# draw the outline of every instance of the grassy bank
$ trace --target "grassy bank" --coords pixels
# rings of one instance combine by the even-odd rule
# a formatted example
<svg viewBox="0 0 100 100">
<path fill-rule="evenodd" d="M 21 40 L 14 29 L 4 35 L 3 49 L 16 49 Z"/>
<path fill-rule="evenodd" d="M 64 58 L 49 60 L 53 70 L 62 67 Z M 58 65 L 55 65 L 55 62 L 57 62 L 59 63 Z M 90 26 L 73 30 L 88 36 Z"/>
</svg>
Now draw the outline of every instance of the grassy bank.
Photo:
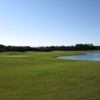
<svg viewBox="0 0 100 100">
<path fill-rule="evenodd" d="M 15 52 L 10 52 L 0 53 L 0 100 L 100 100 L 100 61 L 84 61 L 66 60 L 54 58 L 57 56 L 64 55 L 70 55 L 80 53 L 77 51 L 72 51 L 66 52 L 60 51 L 56 51 L 54 52 L 27 52 L 21 53 Z"/>
</svg>

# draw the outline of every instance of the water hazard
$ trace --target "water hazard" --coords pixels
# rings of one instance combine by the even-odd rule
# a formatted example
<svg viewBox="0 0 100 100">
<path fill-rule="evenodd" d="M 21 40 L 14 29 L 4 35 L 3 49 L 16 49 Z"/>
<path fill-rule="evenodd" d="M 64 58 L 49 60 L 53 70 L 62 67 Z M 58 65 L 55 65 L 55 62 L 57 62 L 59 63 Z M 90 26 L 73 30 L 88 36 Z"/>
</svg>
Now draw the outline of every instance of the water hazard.
<svg viewBox="0 0 100 100">
<path fill-rule="evenodd" d="M 61 56 L 57 58 L 60 58 L 66 59 L 79 60 L 87 60 L 100 61 L 100 52 L 84 52 L 78 55 L 66 56 Z"/>
</svg>

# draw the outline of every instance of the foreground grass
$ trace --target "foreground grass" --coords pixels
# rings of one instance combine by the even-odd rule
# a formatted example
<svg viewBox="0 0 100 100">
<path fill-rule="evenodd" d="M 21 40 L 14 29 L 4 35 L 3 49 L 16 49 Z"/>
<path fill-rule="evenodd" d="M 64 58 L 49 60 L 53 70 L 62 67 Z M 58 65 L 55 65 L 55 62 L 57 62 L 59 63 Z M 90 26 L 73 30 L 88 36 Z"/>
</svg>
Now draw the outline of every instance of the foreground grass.
<svg viewBox="0 0 100 100">
<path fill-rule="evenodd" d="M 70 55 L 78 53 L 80 53 L 72 51 L 68 52 L 55 51 L 57 52 L 27 52 L 23 53 L 13 52 L 0 53 L 0 100 L 100 100 L 100 61 L 84 61 L 66 60 L 54 58 L 57 56 L 64 55 Z M 14 57 L 15 56 L 20 56 L 18 55 L 22 56 L 24 57 Z M 12 57 L 5 57 L 7 56 L 14 56 Z M 26 57 L 23 56 L 28 56 Z"/>
</svg>

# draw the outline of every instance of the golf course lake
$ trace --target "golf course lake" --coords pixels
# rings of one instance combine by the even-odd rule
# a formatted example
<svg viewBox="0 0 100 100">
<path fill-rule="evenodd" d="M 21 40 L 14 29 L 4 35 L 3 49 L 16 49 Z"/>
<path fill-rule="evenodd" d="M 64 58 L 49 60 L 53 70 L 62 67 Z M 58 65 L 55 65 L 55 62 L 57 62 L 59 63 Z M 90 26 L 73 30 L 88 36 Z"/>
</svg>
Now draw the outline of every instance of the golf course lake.
<svg viewBox="0 0 100 100">
<path fill-rule="evenodd" d="M 65 56 L 61 56 L 57 58 L 67 59 L 78 60 L 88 60 L 99 61 L 100 59 L 100 52 L 84 52 L 82 53 L 81 53 L 77 55 Z"/>
</svg>

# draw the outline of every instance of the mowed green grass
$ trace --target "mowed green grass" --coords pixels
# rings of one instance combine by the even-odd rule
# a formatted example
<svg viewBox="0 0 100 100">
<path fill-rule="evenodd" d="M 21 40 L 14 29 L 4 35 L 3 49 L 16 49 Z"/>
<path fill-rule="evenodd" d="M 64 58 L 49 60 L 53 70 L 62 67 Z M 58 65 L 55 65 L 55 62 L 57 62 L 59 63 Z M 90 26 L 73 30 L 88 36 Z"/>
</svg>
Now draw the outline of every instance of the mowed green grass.
<svg viewBox="0 0 100 100">
<path fill-rule="evenodd" d="M 70 51 L 66 52 L 62 51 L 56 51 L 54 52 L 24 52 L 26 53 L 10 52 L 0 53 L 0 100 L 100 100 L 100 61 L 83 61 L 67 60 L 55 58 L 56 56 L 65 55 L 70 55 L 79 53 L 80 52 Z M 18 57 L 18 56 L 24 56 L 22 57 Z M 11 57 L 9 56 L 13 56 L 13 57 Z"/>
</svg>

